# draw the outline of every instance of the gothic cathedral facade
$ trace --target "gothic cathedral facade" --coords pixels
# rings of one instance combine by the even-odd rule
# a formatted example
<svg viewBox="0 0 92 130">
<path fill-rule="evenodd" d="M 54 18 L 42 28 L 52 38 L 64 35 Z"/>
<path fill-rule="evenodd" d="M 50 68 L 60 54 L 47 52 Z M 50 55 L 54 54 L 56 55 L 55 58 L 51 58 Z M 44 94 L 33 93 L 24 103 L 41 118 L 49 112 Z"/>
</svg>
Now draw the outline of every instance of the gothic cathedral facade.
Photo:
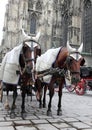
<svg viewBox="0 0 92 130">
<path fill-rule="evenodd" d="M 4 32 L 3 44 L 7 47 L 5 48 L 9 48 L 11 49 L 18 44 L 20 44 L 21 41 L 22 43 L 22 39 L 21 28 L 24 28 L 25 32 L 32 35 L 37 35 L 35 34 L 39 31 L 41 32 L 41 36 L 39 42 L 41 45 L 43 51 L 45 51 L 50 48 L 58 46 L 60 46 L 62 38 L 61 38 L 62 33 L 61 26 L 61 6 L 60 0 L 55 1 L 53 0 L 9 0 L 9 2 L 7 5 L 5 17 L 5 21 L 3 30 Z"/>
<path fill-rule="evenodd" d="M 73 46 L 79 46 L 83 41 L 84 45 L 84 52 L 90 53 L 92 55 L 92 6 L 92 0 L 8 0 L 8 5 L 7 3 L 6 10 L 4 23 L 3 32 L 3 36 L 2 45 L 6 52 L 22 42 L 22 33 L 21 29 L 24 28 L 25 32 L 32 35 L 36 35 L 39 30 L 41 32 L 41 36 L 39 40 L 40 46 L 41 44 L 42 52 L 44 52 L 50 48 L 62 46 L 66 46 L 66 43 L 68 39 Z"/>
</svg>

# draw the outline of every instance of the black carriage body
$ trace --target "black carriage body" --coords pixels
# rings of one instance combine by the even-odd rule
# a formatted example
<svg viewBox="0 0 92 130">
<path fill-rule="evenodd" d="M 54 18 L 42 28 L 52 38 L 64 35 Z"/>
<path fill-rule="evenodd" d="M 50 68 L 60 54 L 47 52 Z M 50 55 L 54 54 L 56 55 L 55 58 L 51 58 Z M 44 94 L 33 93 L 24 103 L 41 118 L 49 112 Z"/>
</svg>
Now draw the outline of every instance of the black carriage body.
<svg viewBox="0 0 92 130">
<path fill-rule="evenodd" d="M 83 77 L 86 81 L 88 86 L 90 86 L 92 90 L 92 67 L 81 67 L 80 70 L 80 75 L 82 79 Z"/>
<path fill-rule="evenodd" d="M 84 66 L 80 68 L 80 74 L 81 78 L 85 78 L 90 77 L 91 79 L 92 75 L 92 67 L 86 67 Z"/>
</svg>

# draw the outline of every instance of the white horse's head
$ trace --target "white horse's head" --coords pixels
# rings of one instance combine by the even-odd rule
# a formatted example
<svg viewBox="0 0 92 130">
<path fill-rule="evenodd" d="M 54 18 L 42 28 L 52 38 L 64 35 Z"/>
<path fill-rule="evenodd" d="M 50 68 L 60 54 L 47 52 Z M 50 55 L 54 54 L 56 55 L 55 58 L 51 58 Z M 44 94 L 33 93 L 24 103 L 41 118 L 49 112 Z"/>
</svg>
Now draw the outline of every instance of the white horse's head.
<svg viewBox="0 0 92 130">
<path fill-rule="evenodd" d="M 78 49 L 74 48 L 70 46 L 69 41 L 67 43 L 67 48 L 70 55 L 72 57 L 77 60 L 79 60 L 81 58 L 81 54 L 83 49 L 83 42 Z"/>
<path fill-rule="evenodd" d="M 30 35 L 26 34 L 23 28 L 22 29 L 23 40 L 25 43 L 26 44 L 30 47 L 31 47 L 31 42 L 29 41 L 33 41 L 34 43 L 34 47 L 37 46 L 38 41 L 40 37 L 40 31 L 37 33 L 35 37 Z"/>
<path fill-rule="evenodd" d="M 69 41 L 67 41 L 67 48 L 69 52 L 69 53 L 77 51 L 80 53 L 82 52 L 83 48 L 83 42 L 78 49 L 74 48 L 70 46 Z"/>
<path fill-rule="evenodd" d="M 83 49 L 83 42 L 78 49 L 74 48 L 70 46 L 69 42 L 67 42 L 67 49 L 69 54 L 66 61 L 68 70 L 70 70 L 71 78 L 71 82 L 74 86 L 75 85 L 80 81 L 80 66 L 83 66 L 85 62 L 85 60 L 82 56 L 81 54 Z"/>
</svg>

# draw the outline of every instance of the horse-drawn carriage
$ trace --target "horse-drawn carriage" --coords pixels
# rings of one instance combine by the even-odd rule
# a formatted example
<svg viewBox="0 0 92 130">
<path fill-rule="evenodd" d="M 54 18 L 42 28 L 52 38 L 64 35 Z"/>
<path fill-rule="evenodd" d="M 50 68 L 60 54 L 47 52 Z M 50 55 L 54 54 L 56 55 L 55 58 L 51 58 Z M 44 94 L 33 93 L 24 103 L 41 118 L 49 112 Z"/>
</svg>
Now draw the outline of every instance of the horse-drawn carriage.
<svg viewBox="0 0 92 130">
<path fill-rule="evenodd" d="M 84 95 L 86 91 L 90 90 L 91 92 L 92 90 L 92 67 L 88 67 L 84 66 L 80 68 L 80 70 L 81 74 L 80 72 L 81 79 L 79 83 L 78 81 L 78 83 L 75 90 L 76 94 L 80 95 Z"/>
<path fill-rule="evenodd" d="M 57 115 L 61 115 L 62 113 L 61 107 L 61 103 L 63 84 L 65 83 L 65 79 L 67 70 L 69 70 L 71 74 L 71 80 L 72 84 L 77 84 L 77 83 L 80 79 L 80 66 L 82 66 L 83 65 L 85 61 L 83 57 L 81 56 L 81 52 L 83 47 L 83 43 L 78 49 L 72 48 L 69 44 L 69 42 L 67 42 L 67 47 L 61 47 L 54 49 L 52 49 L 48 50 L 49 53 L 42 54 L 41 56 L 37 58 L 38 55 L 40 55 L 38 49 L 39 51 L 39 46 L 36 40 L 33 38 L 29 36 L 29 37 L 25 35 L 27 38 L 20 46 L 18 46 L 15 48 L 16 52 L 6 54 L 6 55 L 3 61 L 3 67 L 1 66 L 3 73 L 2 72 L 3 77 L 1 79 L 5 86 L 6 86 L 7 90 L 7 92 L 10 85 L 12 87 L 14 92 L 13 99 L 13 103 L 11 109 L 11 117 L 15 117 L 15 110 L 14 112 L 15 107 L 15 103 L 17 95 L 17 86 L 19 82 L 21 87 L 22 92 L 21 97 L 22 95 L 22 103 L 21 107 L 22 111 L 21 112 L 23 119 L 25 115 L 25 95 L 27 90 L 26 89 L 28 85 L 33 86 L 35 86 L 39 95 L 39 105 L 41 108 L 42 104 L 42 93 L 43 85 L 45 90 L 43 101 L 43 106 L 45 106 L 46 101 L 46 97 L 45 97 L 47 86 L 49 90 L 49 100 L 47 114 L 48 116 L 51 115 L 51 106 L 52 100 L 54 93 L 54 88 L 55 84 L 57 85 L 59 89 L 58 94 L 59 100 L 56 102 L 58 102 L 58 106 Z M 6 80 L 9 78 L 11 80 L 14 75 L 17 75 L 17 82 L 11 84 L 11 83 Z M 13 59 L 15 58 L 14 62 L 16 59 L 17 57 L 17 63 L 18 63 L 16 67 L 15 66 L 11 67 L 9 66 L 14 65 L 14 63 L 11 59 Z M 17 52 L 18 55 L 15 57 L 15 55 L 11 55 L 14 54 Z M 13 74 L 11 70 L 15 70 L 14 69 L 19 71 L 14 71 L 14 73 Z M 5 68 L 5 64 L 7 63 L 8 67 L 6 66 Z M 10 62 L 7 61 L 8 57 Z M 45 59 L 44 57 L 43 55 L 45 55 Z M 14 51 L 14 50 L 15 49 L 11 50 Z M 7 72 L 11 71 L 10 72 L 10 73 Z M 9 74 L 12 73 L 12 75 Z M 48 60 L 48 64 L 47 62 Z"/>
</svg>

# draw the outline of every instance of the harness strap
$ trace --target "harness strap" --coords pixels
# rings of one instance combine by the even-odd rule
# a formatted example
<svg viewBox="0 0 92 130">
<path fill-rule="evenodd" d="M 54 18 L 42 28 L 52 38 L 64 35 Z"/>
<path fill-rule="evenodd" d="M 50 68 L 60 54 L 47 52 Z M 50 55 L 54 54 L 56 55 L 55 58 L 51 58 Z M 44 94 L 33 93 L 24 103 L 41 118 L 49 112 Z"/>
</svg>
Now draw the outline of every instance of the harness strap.
<svg viewBox="0 0 92 130">
<path fill-rule="evenodd" d="M 56 61 L 58 57 L 60 52 L 64 47 L 62 46 L 59 51 L 57 55 L 55 60 L 52 65 L 53 69 L 55 67 L 57 67 L 56 62 Z"/>
<path fill-rule="evenodd" d="M 31 59 L 29 58 L 24 60 L 27 62 L 31 61 L 35 61 L 35 59 Z"/>
<path fill-rule="evenodd" d="M 78 74 L 76 73 L 80 74 L 80 71 L 71 71 L 71 74 Z"/>
</svg>

